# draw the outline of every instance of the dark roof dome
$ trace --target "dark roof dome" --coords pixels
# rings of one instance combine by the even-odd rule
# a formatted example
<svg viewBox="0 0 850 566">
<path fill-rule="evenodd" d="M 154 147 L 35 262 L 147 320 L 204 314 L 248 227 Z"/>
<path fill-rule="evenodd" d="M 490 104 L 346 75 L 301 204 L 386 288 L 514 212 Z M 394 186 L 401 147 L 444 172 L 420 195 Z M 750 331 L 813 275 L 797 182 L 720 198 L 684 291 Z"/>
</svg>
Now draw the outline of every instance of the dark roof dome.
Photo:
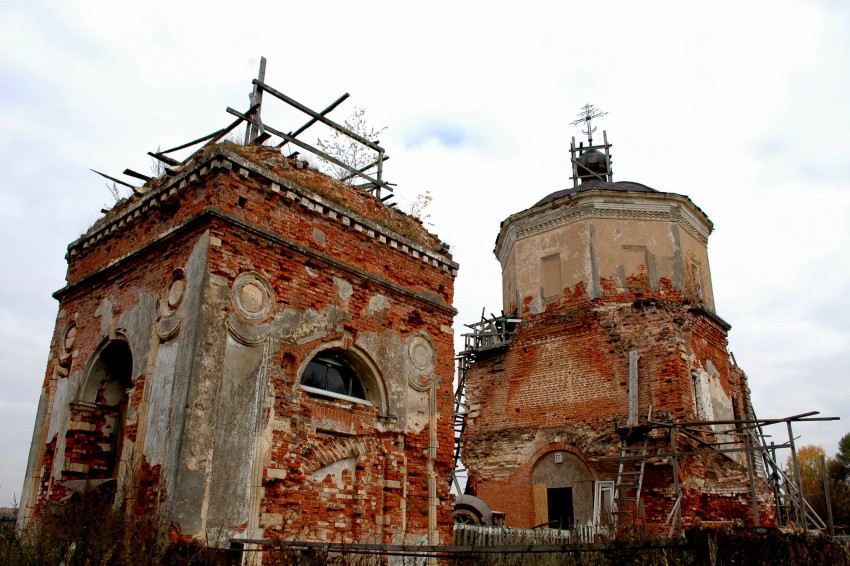
<svg viewBox="0 0 850 566">
<path fill-rule="evenodd" d="M 651 188 L 640 183 L 627 181 L 609 182 L 596 179 L 586 179 L 579 186 L 553 192 L 534 204 L 532 208 L 547 203 L 554 201 L 563 197 L 579 193 L 596 189 L 607 190 L 621 192 L 644 192 L 659 193 L 656 189 Z M 604 159 L 605 156 L 600 154 Z"/>
<path fill-rule="evenodd" d="M 592 149 L 582 153 L 575 161 L 579 166 L 577 175 L 581 178 L 592 174 L 597 175 L 607 175 L 609 172 L 610 164 L 607 156 L 596 149 Z"/>
</svg>

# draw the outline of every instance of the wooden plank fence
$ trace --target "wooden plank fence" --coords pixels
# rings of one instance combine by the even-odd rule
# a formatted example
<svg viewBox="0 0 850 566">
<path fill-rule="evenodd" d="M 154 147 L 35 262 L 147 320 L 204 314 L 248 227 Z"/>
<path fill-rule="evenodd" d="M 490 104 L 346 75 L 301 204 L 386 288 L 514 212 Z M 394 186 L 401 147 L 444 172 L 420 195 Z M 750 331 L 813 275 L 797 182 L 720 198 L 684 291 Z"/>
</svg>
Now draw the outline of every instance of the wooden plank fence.
<svg viewBox="0 0 850 566">
<path fill-rule="evenodd" d="M 536 545 L 549 545 L 558 546 L 593 543 L 611 539 L 613 534 L 610 527 L 604 526 L 577 526 L 571 530 L 563 530 L 546 528 L 524 529 L 475 525 L 456 523 L 454 527 L 454 540 L 456 546 L 471 546 L 476 547 L 499 546 Z"/>
</svg>

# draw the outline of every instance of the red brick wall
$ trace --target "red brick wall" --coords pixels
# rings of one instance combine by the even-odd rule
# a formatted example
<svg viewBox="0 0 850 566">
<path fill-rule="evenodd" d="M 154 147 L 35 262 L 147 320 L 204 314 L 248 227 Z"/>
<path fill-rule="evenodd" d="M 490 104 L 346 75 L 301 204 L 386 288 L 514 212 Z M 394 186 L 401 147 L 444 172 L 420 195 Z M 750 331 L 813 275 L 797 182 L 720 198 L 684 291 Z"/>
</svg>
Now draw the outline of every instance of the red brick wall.
<svg viewBox="0 0 850 566">
<path fill-rule="evenodd" d="M 548 302 L 545 312 L 535 315 L 524 307 L 519 334 L 500 356 L 477 361 L 467 373 L 466 396 L 471 412 L 467 421 L 463 457 L 476 493 L 495 510 L 507 512 L 507 525 L 522 527 L 533 526 L 531 470 L 541 453 L 559 446 L 585 458 L 597 480 L 616 480 L 617 463 L 606 459 L 619 455 L 619 438 L 614 427 L 626 425 L 628 412 L 629 351 L 638 351 L 639 413 L 643 422 L 651 405 L 655 420 L 697 421 L 692 371 L 713 364 L 725 393 L 734 399 L 739 418 L 743 418 L 746 384 L 741 371 L 731 365 L 726 348 L 726 328 L 713 316 L 685 302 L 664 280 L 659 291 L 646 286 L 626 294 L 618 294 L 613 286 L 603 285 L 608 293 L 598 300 L 588 300 L 583 288 L 567 289 L 559 300 Z M 687 458 L 684 472 L 686 519 L 694 522 L 715 516 L 744 517 L 752 514 L 746 468 L 723 456 L 709 458 Z M 668 457 L 648 465 L 644 495 L 648 522 L 664 522 L 674 502 L 672 471 Z M 664 429 L 654 432 L 649 452 L 670 453 L 670 445 Z M 762 482 L 759 488 L 762 525 L 770 515 L 770 496 Z M 695 443 L 680 440 L 679 450 L 694 449 Z"/>
<path fill-rule="evenodd" d="M 266 148 L 247 149 L 230 146 L 228 155 L 206 153 L 169 180 L 154 180 L 144 194 L 120 203 L 68 249 L 68 287 L 56 293 L 60 306 L 44 387 L 47 394 L 55 397 L 58 381 L 70 378 L 55 374 L 55 362 L 62 360 L 64 375 L 81 375 L 103 341 L 111 322 L 100 315 L 107 300 L 115 317 L 157 304 L 174 269 L 185 266 L 201 235 L 208 231 L 212 239 L 206 267 L 214 285 L 231 285 L 239 274 L 252 270 L 269 281 L 276 297 L 272 319 L 287 309 L 321 312 L 335 306 L 347 314 L 337 327 L 304 344 L 275 336 L 268 378 L 274 397 L 270 452 L 262 473 L 261 523 L 268 536 L 284 535 L 329 540 L 396 542 L 406 533 L 428 533 L 428 480 L 436 481 L 437 517 L 443 542 L 449 541 L 451 499 L 447 482 L 452 462 L 453 377 L 452 296 L 456 267 L 443 244 L 416 220 L 386 206 L 367 194 L 332 181 Z M 429 427 L 412 427 L 375 407 L 314 397 L 297 388 L 298 370 L 323 343 L 357 344 L 359 337 L 376 333 L 401 342 L 423 332 L 433 345 L 436 365 L 431 375 L 421 375 L 417 386 L 436 376 L 435 409 L 438 415 L 433 471 L 428 474 Z M 65 462 L 53 462 L 58 438 L 45 438 L 40 462 L 37 501 L 58 500 L 69 494 L 60 481 L 105 475 L 101 408 L 88 414 L 72 413 L 69 420 L 86 424 L 72 425 L 65 438 Z M 165 486 L 162 466 L 150 464 L 144 457 L 132 463 L 131 493 L 138 512 L 154 510 L 176 486 Z M 229 318 L 242 319 L 229 300 L 214 297 L 210 286 L 203 300 L 210 325 L 198 352 L 208 360 L 220 359 Z M 145 385 L 151 381 L 149 355 L 134 351 L 134 380 L 122 429 L 125 442 L 136 442 Z M 356 467 L 315 483 L 310 475 L 329 463 L 351 456 Z M 70 356 L 62 349 L 63 331 L 73 321 L 77 326 L 77 339 Z M 370 299 L 379 294 L 387 298 L 391 307 L 381 315 L 368 314 Z M 343 302 L 334 277 L 352 285 L 352 295 Z M 35 425 L 46 432 L 47 422 Z M 111 329 L 120 338 L 121 327 Z"/>
</svg>

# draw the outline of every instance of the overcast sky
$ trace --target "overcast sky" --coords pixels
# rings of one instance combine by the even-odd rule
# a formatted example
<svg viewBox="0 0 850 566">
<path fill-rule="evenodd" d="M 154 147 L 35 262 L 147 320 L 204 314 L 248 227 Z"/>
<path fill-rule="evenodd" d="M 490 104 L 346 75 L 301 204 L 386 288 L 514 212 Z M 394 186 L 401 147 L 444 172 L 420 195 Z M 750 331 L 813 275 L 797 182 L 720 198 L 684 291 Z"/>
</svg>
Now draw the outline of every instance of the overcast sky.
<svg viewBox="0 0 850 566">
<path fill-rule="evenodd" d="M 833 455 L 839 438 L 850 429 L 850 186 L 848 182 L 850 138 L 850 4 L 845 1 L 673 2 L 275 2 L 271 3 L 35 1 L 5 0 L 0 6 L 0 302 L 0 507 L 20 494 L 37 401 L 57 309 L 52 293 L 64 285 L 66 246 L 88 228 L 113 201 L 104 181 L 88 169 L 119 175 L 126 167 L 149 173 L 147 151 L 174 146 L 229 124 L 226 106 L 243 109 L 262 54 L 268 58 L 266 82 L 318 110 L 348 91 L 353 96 L 332 115 L 339 120 L 361 106 L 373 125 L 389 127 L 380 140 L 390 156 L 385 178 L 397 184 L 401 208 L 430 189 L 430 228 L 450 244 L 461 269 L 456 284 L 457 329 L 477 319 L 483 306 L 496 313 L 501 308 L 500 271 L 492 252 L 500 221 L 552 192 L 569 186 L 568 139 L 582 134 L 569 124 L 588 101 L 608 113 L 599 123 L 613 144 L 615 180 L 637 181 L 662 191 L 687 194 L 716 224 L 709 246 L 717 314 L 732 324 L 730 348 L 749 377 L 756 413 L 761 417 L 784 417 L 816 409 L 842 421 L 797 426 L 798 442 L 820 444 Z M 271 102 L 263 111 L 268 124 L 292 131 L 304 121 Z"/>
</svg>

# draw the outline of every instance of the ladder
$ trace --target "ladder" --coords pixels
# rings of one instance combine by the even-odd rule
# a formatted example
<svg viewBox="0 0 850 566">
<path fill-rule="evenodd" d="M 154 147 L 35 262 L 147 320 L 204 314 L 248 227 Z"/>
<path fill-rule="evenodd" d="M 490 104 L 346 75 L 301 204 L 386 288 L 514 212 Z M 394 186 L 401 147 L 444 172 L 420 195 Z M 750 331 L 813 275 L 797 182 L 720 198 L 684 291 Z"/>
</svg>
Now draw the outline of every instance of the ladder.
<svg viewBox="0 0 850 566">
<path fill-rule="evenodd" d="M 457 366 L 458 384 L 455 392 L 454 409 L 454 433 L 453 437 L 454 443 L 453 470 L 451 474 L 451 482 L 455 487 L 458 493 L 462 493 L 461 487 L 459 481 L 458 474 L 464 471 L 459 468 L 460 462 L 463 436 L 466 426 L 468 412 L 465 403 L 465 384 L 466 372 L 472 364 L 473 360 L 473 356 L 471 351 L 467 350 L 456 356 Z"/>
<path fill-rule="evenodd" d="M 621 450 L 619 467 L 614 492 L 614 502 L 617 515 L 621 517 L 631 515 L 632 521 L 636 522 L 639 516 L 640 500 L 649 436 L 647 432 L 643 432 L 640 437 L 636 438 L 634 443 L 630 443 L 632 433 L 624 435 L 621 442 Z"/>
</svg>

